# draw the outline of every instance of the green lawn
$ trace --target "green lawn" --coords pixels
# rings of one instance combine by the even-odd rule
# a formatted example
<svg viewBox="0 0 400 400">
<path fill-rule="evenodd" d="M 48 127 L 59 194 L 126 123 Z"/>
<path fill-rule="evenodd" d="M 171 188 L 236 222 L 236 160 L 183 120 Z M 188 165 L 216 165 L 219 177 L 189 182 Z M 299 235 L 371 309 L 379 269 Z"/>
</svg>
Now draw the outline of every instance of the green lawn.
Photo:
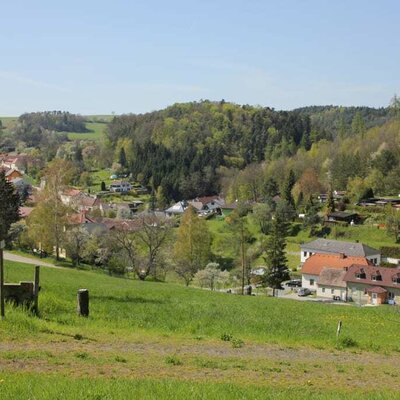
<svg viewBox="0 0 400 400">
<path fill-rule="evenodd" d="M 309 399 L 322 400 L 326 399 L 349 400 L 371 400 L 396 399 L 396 393 L 388 391 L 374 391 L 368 394 L 359 390 L 353 391 L 343 388 L 333 391 L 307 387 L 289 388 L 274 388 L 262 387 L 251 384 L 241 386 L 236 383 L 216 383 L 194 382 L 162 379 L 158 380 L 150 379 L 132 379 L 98 378 L 94 379 L 80 378 L 72 378 L 65 376 L 39 376 L 31 374 L 3 374 L 0 383 L 0 395 L 2 399 L 16 399 L 23 400 L 27 399 L 54 400 L 115 400 L 138 399 L 144 400 L 148 399 L 201 400 L 211 399 L 226 400 L 249 400 L 254 399 L 263 400 L 296 400 Z"/>
<path fill-rule="evenodd" d="M 42 268 L 41 291 L 41 319 L 29 317 L 19 309 L 11 310 L 6 321 L 0 328 L 0 333 L 3 338 L 19 337 L 29 332 L 39 335 L 44 332 L 55 331 L 70 333 L 84 332 L 90 336 L 108 336 L 112 330 L 123 336 L 128 335 L 132 332 L 140 332 L 159 335 L 200 336 L 217 339 L 225 332 L 246 340 L 333 348 L 336 344 L 335 328 L 338 320 L 342 320 L 344 325 L 344 334 L 355 340 L 360 348 L 368 349 L 373 345 L 375 349 L 400 350 L 396 339 L 400 321 L 400 316 L 396 308 L 390 307 L 371 308 L 341 307 L 306 302 L 302 302 L 263 297 L 241 297 L 189 288 L 174 284 L 133 281 L 92 272 L 63 269 Z M 75 305 L 76 293 L 79 288 L 89 288 L 91 296 L 91 317 L 87 319 L 78 318 L 75 314 Z M 10 262 L 6 262 L 6 281 L 17 281 L 31 279 L 33 267 Z M 376 325 L 380 327 L 380 334 L 375 336 Z M 240 325 L 236 323 L 238 317 L 241 321 Z"/>
<path fill-rule="evenodd" d="M 0 321 L 0 399 L 114 399 L 136 398 L 145 399 L 299 399 L 394 399 L 398 392 L 400 371 L 398 334 L 400 315 L 396 307 L 362 308 L 321 304 L 279 299 L 262 296 L 239 296 L 200 290 L 167 283 L 142 282 L 110 277 L 102 273 L 42 267 L 41 272 L 40 317 L 34 317 L 24 310 L 7 305 L 5 321 Z M 33 267 L 6 261 L 5 274 L 7 282 L 33 279 Z M 76 316 L 76 293 L 79 288 L 88 288 L 90 292 L 90 317 L 84 318 Z M 339 320 L 343 321 L 342 339 L 336 340 L 336 327 Z"/>
</svg>

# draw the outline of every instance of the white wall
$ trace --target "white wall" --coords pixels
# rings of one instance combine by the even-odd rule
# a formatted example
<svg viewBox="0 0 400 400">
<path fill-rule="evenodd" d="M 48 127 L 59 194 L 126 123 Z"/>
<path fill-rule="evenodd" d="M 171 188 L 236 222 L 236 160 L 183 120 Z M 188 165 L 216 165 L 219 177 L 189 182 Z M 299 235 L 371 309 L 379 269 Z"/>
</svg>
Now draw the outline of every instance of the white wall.
<svg viewBox="0 0 400 400">
<path fill-rule="evenodd" d="M 341 288 L 329 286 L 318 286 L 317 292 L 317 296 L 320 297 L 328 298 L 332 299 L 334 295 L 335 296 L 340 296 L 343 301 L 346 300 L 346 288 Z"/>
<path fill-rule="evenodd" d="M 302 274 L 302 286 L 303 288 L 307 288 L 311 290 L 316 290 L 317 288 L 318 279 L 318 275 L 316 275 Z M 311 280 L 314 280 L 314 284 L 312 286 L 311 284 Z"/>
</svg>

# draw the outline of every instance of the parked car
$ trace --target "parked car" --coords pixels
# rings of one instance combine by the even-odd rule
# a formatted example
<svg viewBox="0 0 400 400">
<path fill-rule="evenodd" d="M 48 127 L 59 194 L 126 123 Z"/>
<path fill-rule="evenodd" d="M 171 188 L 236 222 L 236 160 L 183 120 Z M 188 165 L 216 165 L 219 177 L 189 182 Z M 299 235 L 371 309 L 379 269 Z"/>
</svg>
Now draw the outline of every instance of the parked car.
<svg viewBox="0 0 400 400">
<path fill-rule="evenodd" d="M 286 281 L 285 286 L 290 287 L 301 287 L 301 280 L 291 280 L 287 282 Z"/>
<path fill-rule="evenodd" d="M 303 288 L 298 291 L 298 296 L 307 296 L 311 294 L 311 290 L 307 288 Z"/>
</svg>

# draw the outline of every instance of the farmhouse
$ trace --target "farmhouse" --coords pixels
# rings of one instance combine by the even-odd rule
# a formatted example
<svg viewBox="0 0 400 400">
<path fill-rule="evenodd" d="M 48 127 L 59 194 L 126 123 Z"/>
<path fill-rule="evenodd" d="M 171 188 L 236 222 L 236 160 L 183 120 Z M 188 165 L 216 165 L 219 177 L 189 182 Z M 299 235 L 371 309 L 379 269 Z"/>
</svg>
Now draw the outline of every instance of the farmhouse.
<svg viewBox="0 0 400 400">
<path fill-rule="evenodd" d="M 381 256 L 380 251 L 361 243 L 346 242 L 342 241 L 330 240 L 320 238 L 313 241 L 301 245 L 301 263 L 304 263 L 312 254 L 343 254 L 350 257 L 364 257 L 371 261 L 374 265 L 380 265 L 381 261 Z"/>
<path fill-rule="evenodd" d="M 116 181 L 110 184 L 110 191 L 115 192 L 126 193 L 130 191 L 131 191 L 132 187 L 130 183 L 126 181 Z"/>
<path fill-rule="evenodd" d="M 337 270 L 341 272 L 355 264 L 368 266 L 373 264 L 364 257 L 359 257 L 347 256 L 343 253 L 339 254 L 315 254 L 309 257 L 302 266 L 302 287 L 317 291 L 317 293 L 323 297 L 335 295 L 335 291 L 339 289 L 338 295 L 343 296 L 340 291 L 342 286 L 337 284 L 340 280 L 336 273 L 330 270 Z M 320 288 L 320 280 L 322 274 L 322 284 Z"/>
<path fill-rule="evenodd" d="M 366 266 L 354 265 L 349 268 L 344 277 L 347 286 L 348 296 L 349 299 L 354 301 L 365 302 L 374 305 L 382 304 L 387 302 L 392 303 L 400 303 L 400 268 L 391 268 L 379 267 L 371 265 Z"/>
</svg>

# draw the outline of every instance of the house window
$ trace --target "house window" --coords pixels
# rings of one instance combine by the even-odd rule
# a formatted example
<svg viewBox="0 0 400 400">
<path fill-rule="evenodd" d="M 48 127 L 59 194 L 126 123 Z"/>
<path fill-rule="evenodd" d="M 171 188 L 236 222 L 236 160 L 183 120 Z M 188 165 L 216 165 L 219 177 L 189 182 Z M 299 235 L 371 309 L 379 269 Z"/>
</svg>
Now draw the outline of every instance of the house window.
<svg viewBox="0 0 400 400">
<path fill-rule="evenodd" d="M 367 295 L 367 288 L 365 288 L 364 291 L 364 295 Z"/>
<path fill-rule="evenodd" d="M 304 257 L 307 257 L 307 251 L 304 251 L 303 253 Z"/>
<path fill-rule="evenodd" d="M 325 293 L 325 288 L 322 288 L 322 293 Z"/>
<path fill-rule="evenodd" d="M 395 298 L 395 296 L 393 292 L 388 292 L 388 299 L 390 300 L 394 300 Z"/>
<path fill-rule="evenodd" d="M 331 289 L 331 294 L 334 294 L 334 289 Z"/>
<path fill-rule="evenodd" d="M 314 286 L 315 280 L 314 279 L 310 279 L 309 283 L 310 281 L 310 286 Z"/>
</svg>

